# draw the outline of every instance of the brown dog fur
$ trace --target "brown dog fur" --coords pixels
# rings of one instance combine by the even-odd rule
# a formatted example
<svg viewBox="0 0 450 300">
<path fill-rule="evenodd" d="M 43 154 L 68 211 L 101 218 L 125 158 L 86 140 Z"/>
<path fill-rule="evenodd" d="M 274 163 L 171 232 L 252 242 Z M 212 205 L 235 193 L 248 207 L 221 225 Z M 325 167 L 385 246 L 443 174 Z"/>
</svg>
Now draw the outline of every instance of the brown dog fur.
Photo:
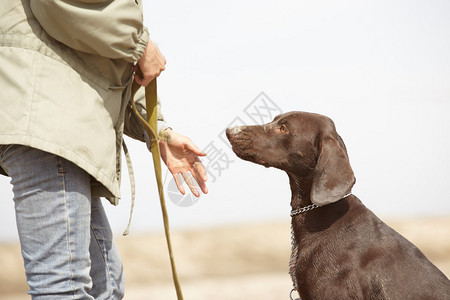
<svg viewBox="0 0 450 300">
<path fill-rule="evenodd" d="M 259 126 L 244 126 L 227 129 L 227 136 L 235 152 L 240 158 L 269 167 L 274 167 L 285 171 L 288 175 L 292 193 L 291 204 L 293 210 L 313 204 L 320 206 L 312 210 L 292 217 L 292 223 L 295 242 L 292 275 L 301 299 L 450 299 L 450 280 L 428 260 L 419 249 L 379 219 L 353 195 L 345 196 L 350 192 L 355 180 L 344 143 L 337 133 L 333 122 L 325 116 L 302 112 L 291 112 L 276 117 L 271 123 Z"/>
</svg>

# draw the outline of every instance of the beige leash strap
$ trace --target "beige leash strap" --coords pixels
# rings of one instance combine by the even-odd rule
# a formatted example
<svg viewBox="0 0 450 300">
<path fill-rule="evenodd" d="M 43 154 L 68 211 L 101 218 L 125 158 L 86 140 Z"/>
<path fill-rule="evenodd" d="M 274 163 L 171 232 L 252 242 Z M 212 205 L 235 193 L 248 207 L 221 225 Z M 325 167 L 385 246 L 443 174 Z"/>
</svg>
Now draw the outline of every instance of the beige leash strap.
<svg viewBox="0 0 450 300">
<path fill-rule="evenodd" d="M 134 81 L 132 87 L 132 97 L 131 103 L 134 111 L 141 120 L 144 127 L 151 141 L 151 145 L 150 149 L 152 154 L 159 195 L 163 218 L 165 233 L 170 259 L 172 274 L 178 300 L 183 300 L 183 296 L 177 274 L 170 237 L 169 222 L 165 201 L 162 179 L 160 152 L 158 143 L 157 118 L 157 82 L 155 77 L 145 89 L 147 120 L 142 117 L 137 110 L 135 105 L 134 98 L 136 92 L 141 86 Z"/>
</svg>

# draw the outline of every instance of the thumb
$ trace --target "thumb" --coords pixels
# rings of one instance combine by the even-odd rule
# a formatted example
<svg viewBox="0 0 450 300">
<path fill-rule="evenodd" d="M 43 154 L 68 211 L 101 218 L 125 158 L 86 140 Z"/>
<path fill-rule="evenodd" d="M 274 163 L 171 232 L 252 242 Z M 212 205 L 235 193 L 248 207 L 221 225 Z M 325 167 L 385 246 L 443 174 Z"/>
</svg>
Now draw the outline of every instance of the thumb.
<svg viewBox="0 0 450 300">
<path fill-rule="evenodd" d="M 192 151 L 195 155 L 201 156 L 205 156 L 208 155 L 201 150 L 194 144 L 192 142 L 188 142 L 190 143 L 187 143 L 187 146 L 188 150 Z"/>
<path fill-rule="evenodd" d="M 136 82 L 137 83 L 142 86 L 144 86 L 143 78 L 141 78 L 137 73 L 136 75 L 135 73 L 134 78 Z"/>
</svg>

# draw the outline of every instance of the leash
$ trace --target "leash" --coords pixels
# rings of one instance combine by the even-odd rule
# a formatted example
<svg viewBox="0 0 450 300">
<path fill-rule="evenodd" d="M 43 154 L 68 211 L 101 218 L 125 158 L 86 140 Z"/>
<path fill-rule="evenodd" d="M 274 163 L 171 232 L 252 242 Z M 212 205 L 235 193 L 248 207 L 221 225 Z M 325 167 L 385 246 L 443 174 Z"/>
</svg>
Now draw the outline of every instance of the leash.
<svg viewBox="0 0 450 300">
<path fill-rule="evenodd" d="M 169 223 L 165 200 L 163 187 L 159 143 L 158 145 L 159 138 L 157 132 L 157 82 L 155 77 L 145 89 L 146 108 L 147 114 L 147 121 L 137 111 L 134 99 L 135 94 L 141 86 L 134 81 L 133 82 L 132 87 L 131 104 L 134 111 L 141 121 L 151 141 L 151 145 L 150 149 L 152 154 L 153 160 L 161 207 L 167 244 L 170 260 L 173 280 L 175 287 L 178 300 L 183 300 L 183 296 L 176 269 L 170 236 Z"/>
</svg>

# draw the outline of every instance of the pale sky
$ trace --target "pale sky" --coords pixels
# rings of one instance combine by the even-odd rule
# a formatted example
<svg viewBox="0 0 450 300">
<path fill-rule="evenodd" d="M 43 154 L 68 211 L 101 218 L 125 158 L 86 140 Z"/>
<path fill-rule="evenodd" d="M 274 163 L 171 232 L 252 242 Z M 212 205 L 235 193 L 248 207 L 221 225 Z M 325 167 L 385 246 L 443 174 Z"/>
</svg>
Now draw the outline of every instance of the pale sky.
<svg viewBox="0 0 450 300">
<path fill-rule="evenodd" d="M 210 172 L 209 193 L 187 208 L 170 202 L 180 200 L 179 196 L 169 192 L 167 199 L 172 228 L 176 229 L 271 220 L 289 220 L 290 191 L 287 177 L 282 171 L 266 168 L 238 159 L 219 136 L 235 119 L 249 125 L 254 123 L 251 112 L 260 107 L 260 113 L 267 112 L 259 106 L 264 101 L 272 103 L 283 112 L 298 110 L 320 113 L 331 117 L 347 146 L 351 163 L 357 179 L 353 192 L 372 210 L 380 216 L 450 215 L 450 157 L 450 119 L 450 1 L 298 1 L 258 1 L 254 0 L 228 1 L 166 1 L 145 1 L 145 19 L 153 40 L 157 42 L 168 63 L 157 84 L 166 118 L 174 129 L 188 136 L 202 149 L 209 149 L 209 158 L 204 160 Z M 131 233 L 161 229 L 162 223 L 154 176 L 150 156 L 144 146 L 128 139 L 137 179 L 137 198 Z M 0 177 L 0 240 L 17 240 L 11 189 L 8 178 Z M 123 177 L 123 199 L 117 208 L 105 203 L 112 227 L 119 235 L 127 225 L 130 203 L 128 177 Z M 166 187 L 171 190 L 169 173 Z"/>
</svg>

